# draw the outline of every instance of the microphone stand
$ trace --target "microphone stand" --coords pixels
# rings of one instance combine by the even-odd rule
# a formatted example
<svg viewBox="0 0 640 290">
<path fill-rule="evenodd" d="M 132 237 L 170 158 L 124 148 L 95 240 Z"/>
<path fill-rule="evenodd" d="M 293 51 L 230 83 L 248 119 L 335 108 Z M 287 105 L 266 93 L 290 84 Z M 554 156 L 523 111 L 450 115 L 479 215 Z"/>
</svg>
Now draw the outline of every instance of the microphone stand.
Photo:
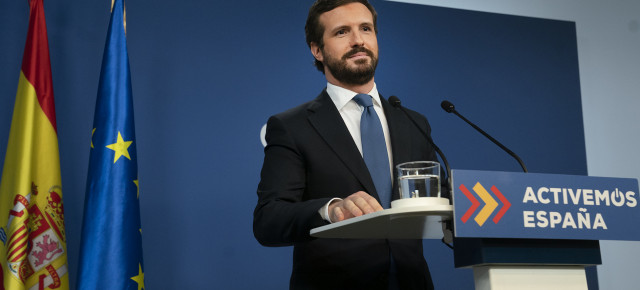
<svg viewBox="0 0 640 290">
<path fill-rule="evenodd" d="M 467 123 L 486 137 L 518 161 L 524 172 L 527 173 L 528 171 L 522 160 L 512 151 L 506 147 L 494 138 L 488 134 L 476 125 L 471 122 L 463 116 L 456 111 L 454 105 L 448 101 L 444 100 L 441 104 L 442 107 L 446 112 L 455 114 Z"/>
</svg>

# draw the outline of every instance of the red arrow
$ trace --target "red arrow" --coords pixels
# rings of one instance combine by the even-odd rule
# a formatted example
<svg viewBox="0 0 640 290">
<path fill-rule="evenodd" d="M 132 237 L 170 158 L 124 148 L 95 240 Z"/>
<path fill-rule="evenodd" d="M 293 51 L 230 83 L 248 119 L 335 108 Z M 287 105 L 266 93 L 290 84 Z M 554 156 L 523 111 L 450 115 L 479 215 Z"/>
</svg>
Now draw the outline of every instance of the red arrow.
<svg viewBox="0 0 640 290">
<path fill-rule="evenodd" d="M 497 188 L 495 185 L 491 187 L 491 191 L 497 196 L 504 205 L 500 210 L 494 217 L 493 220 L 496 225 L 511 206 L 511 204 L 505 197 Z"/>
<path fill-rule="evenodd" d="M 470 208 L 467 210 L 461 219 L 463 223 L 466 223 L 467 221 L 478 207 L 480 206 L 480 203 L 473 195 L 464 185 L 465 184 L 460 184 L 460 189 L 466 197 L 470 200 L 472 204 Z"/>
</svg>

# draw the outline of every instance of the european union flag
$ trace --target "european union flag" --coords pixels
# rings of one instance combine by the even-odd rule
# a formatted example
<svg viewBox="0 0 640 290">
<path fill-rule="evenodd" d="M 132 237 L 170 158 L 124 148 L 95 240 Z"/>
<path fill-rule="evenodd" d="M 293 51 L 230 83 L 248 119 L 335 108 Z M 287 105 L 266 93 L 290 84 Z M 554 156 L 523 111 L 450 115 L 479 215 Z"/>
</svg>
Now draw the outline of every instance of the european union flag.
<svg viewBox="0 0 640 290">
<path fill-rule="evenodd" d="M 76 289 L 144 289 L 144 279 L 138 181 L 137 160 L 133 107 L 130 73 L 123 18 L 123 0 L 116 0 L 113 7 L 106 42 L 95 110 L 85 202 L 78 276 Z"/>
</svg>

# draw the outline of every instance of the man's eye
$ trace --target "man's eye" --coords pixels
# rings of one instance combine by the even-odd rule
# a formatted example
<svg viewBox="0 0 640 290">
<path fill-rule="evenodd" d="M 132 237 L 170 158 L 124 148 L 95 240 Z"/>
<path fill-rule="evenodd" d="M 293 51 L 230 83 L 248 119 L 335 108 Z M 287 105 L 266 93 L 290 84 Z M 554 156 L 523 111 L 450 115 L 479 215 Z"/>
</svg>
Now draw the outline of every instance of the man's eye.
<svg viewBox="0 0 640 290">
<path fill-rule="evenodd" d="M 336 33 L 336 35 L 342 35 L 346 34 L 346 30 L 342 29 L 343 30 L 338 30 Z"/>
</svg>

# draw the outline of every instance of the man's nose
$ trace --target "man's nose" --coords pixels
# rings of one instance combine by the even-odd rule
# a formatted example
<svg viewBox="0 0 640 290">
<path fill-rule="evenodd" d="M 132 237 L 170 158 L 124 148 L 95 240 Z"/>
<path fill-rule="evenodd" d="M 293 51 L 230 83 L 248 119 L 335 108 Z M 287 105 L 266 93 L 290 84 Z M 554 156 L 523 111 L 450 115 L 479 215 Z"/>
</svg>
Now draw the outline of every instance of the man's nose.
<svg viewBox="0 0 640 290">
<path fill-rule="evenodd" d="M 364 42 L 362 35 L 359 30 L 355 30 L 354 33 L 351 34 L 351 45 L 352 47 L 363 46 Z"/>
</svg>

